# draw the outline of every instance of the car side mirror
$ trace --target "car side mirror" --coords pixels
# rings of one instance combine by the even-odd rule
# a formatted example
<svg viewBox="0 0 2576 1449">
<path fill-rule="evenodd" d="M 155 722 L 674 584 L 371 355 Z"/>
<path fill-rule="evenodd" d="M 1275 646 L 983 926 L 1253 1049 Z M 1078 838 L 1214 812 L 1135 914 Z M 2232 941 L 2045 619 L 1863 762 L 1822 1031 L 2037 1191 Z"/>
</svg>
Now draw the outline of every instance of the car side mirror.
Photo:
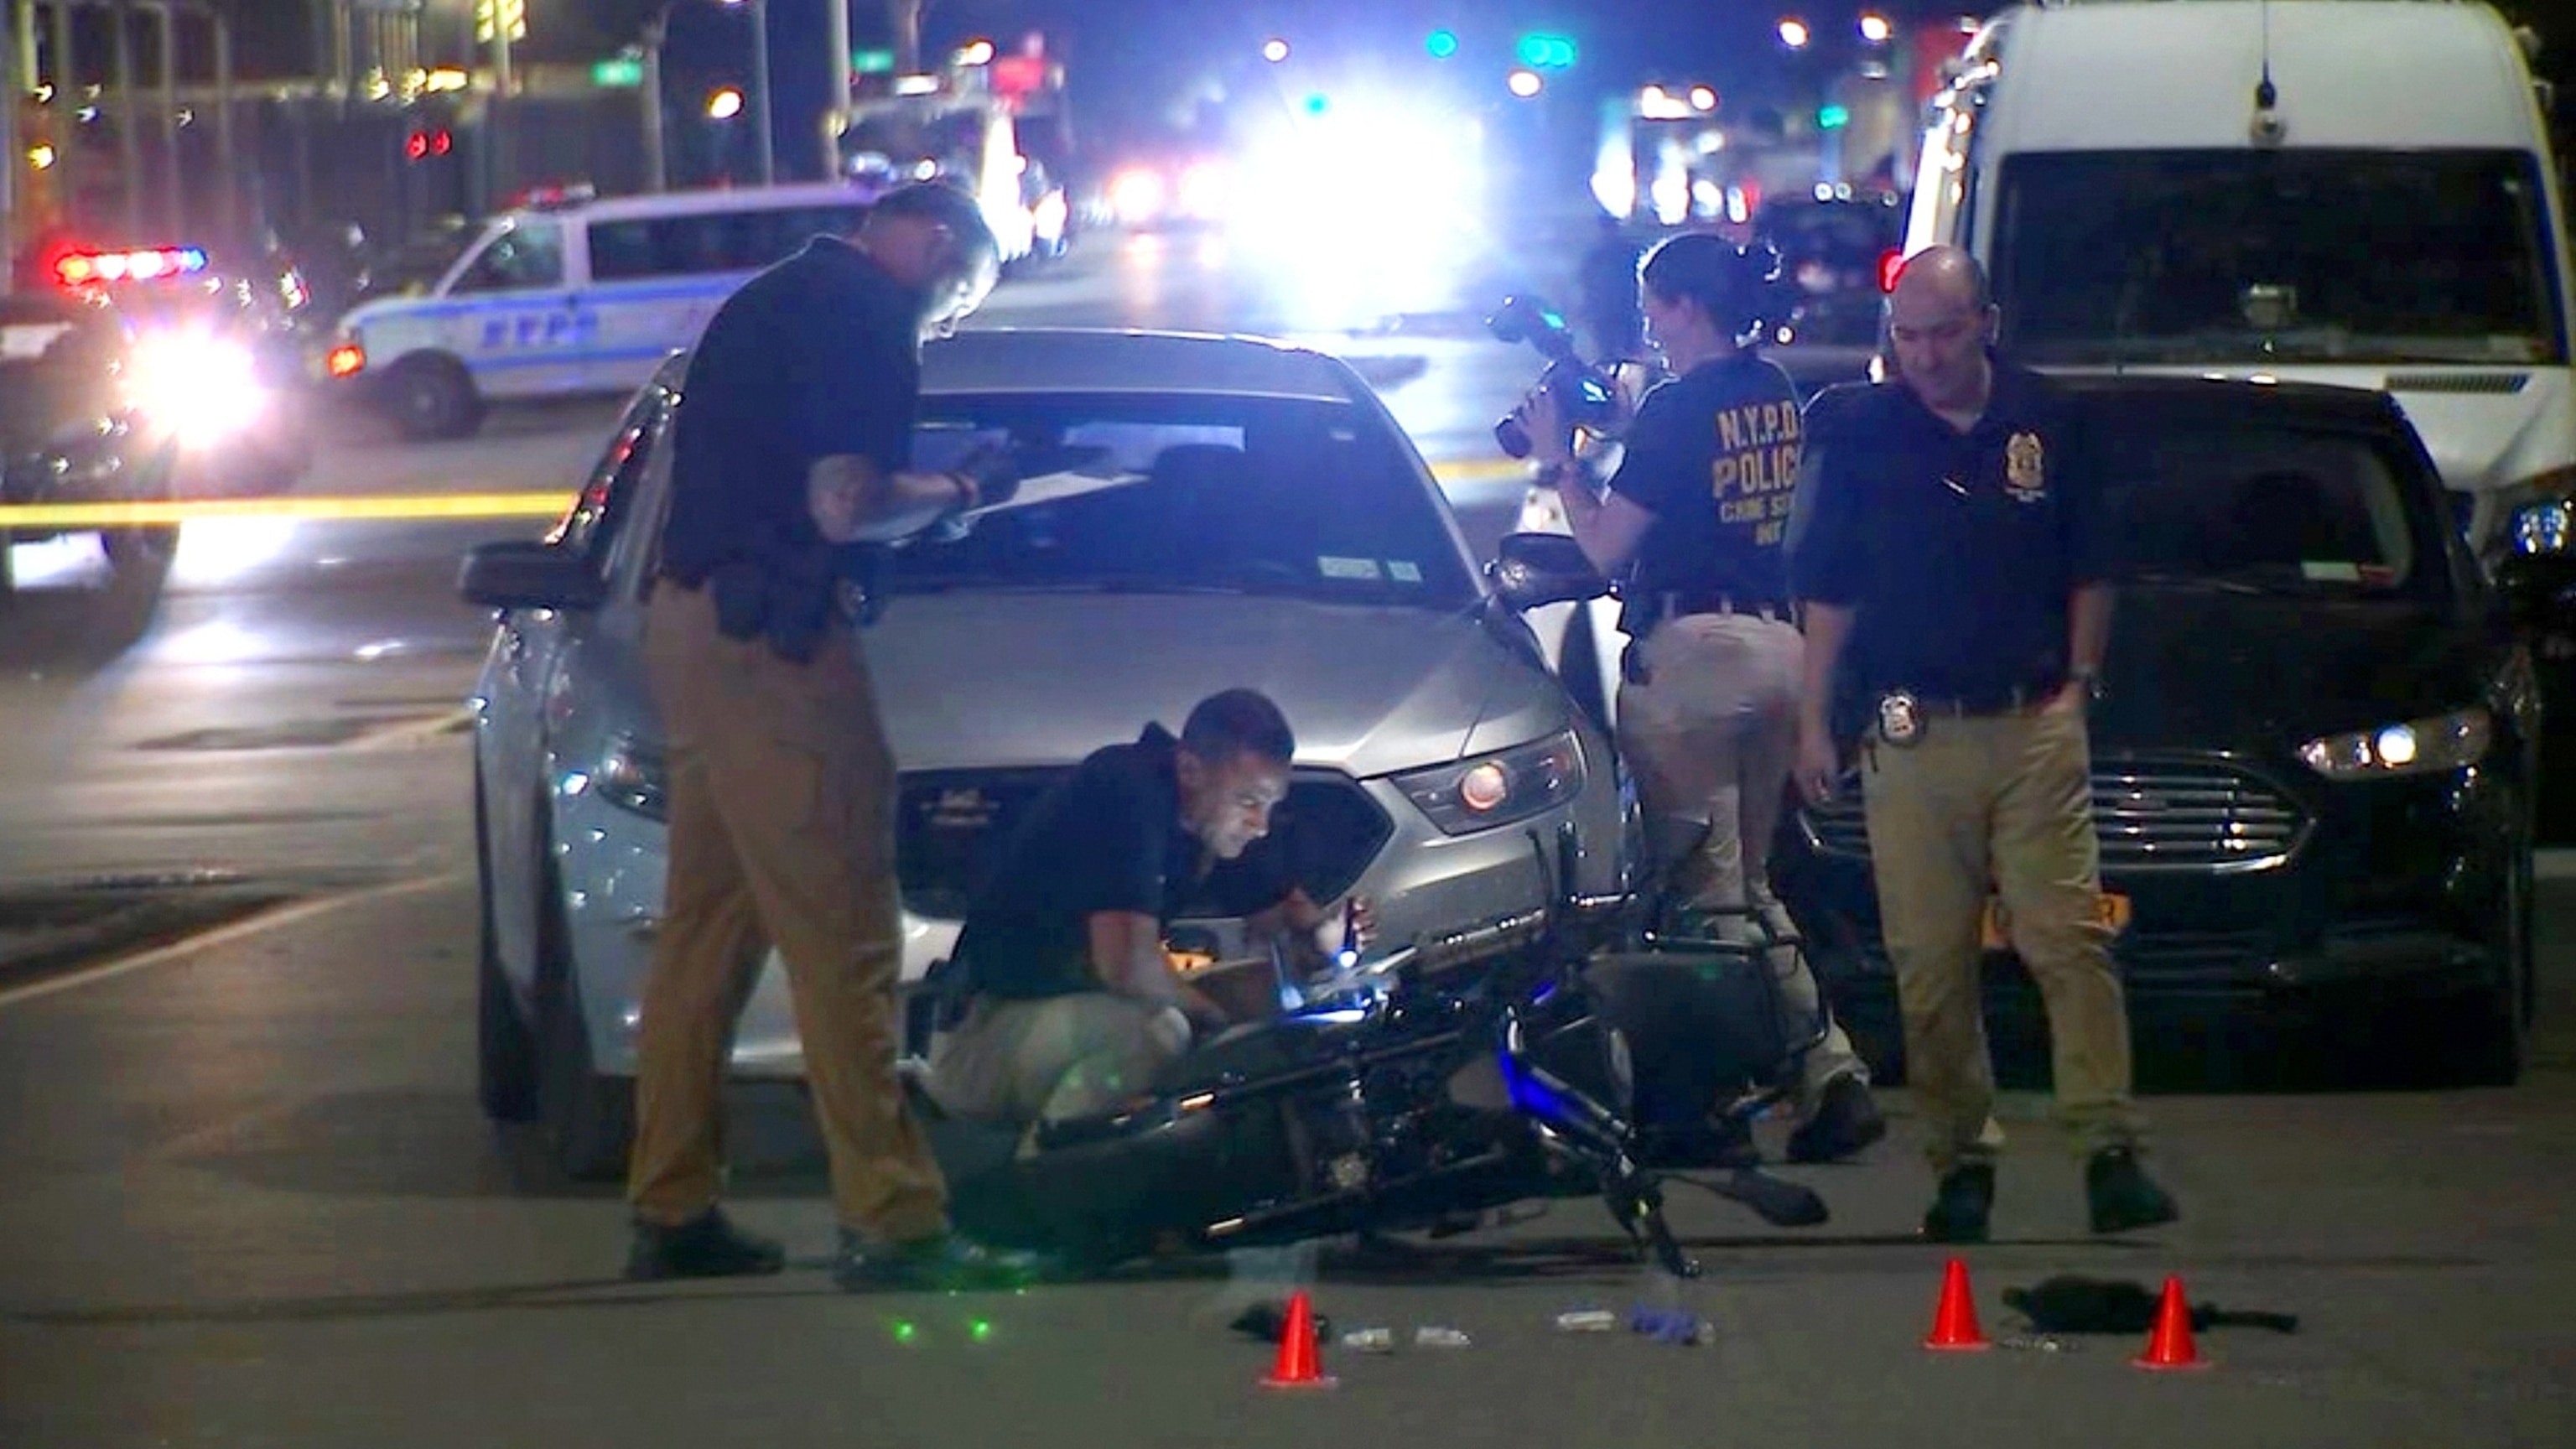
<svg viewBox="0 0 2576 1449">
<path fill-rule="evenodd" d="M 1555 603 L 1587 601 L 1607 595 L 1610 585 L 1592 566 L 1572 536 L 1552 533 L 1520 532 L 1502 538 L 1496 558 L 1486 566 L 1486 575 L 1503 601 L 1517 612 Z"/>
<path fill-rule="evenodd" d="M 583 610 L 597 607 L 606 599 L 607 588 L 589 560 L 540 541 L 512 540 L 478 545 L 467 553 L 460 571 L 458 591 L 469 603 L 501 610 L 536 608 Z"/>
<path fill-rule="evenodd" d="M 2576 632 L 2576 555 L 2557 553 L 2515 553 L 2505 556 L 2495 567 L 2496 585 L 2514 622 L 2522 628 Z"/>
</svg>

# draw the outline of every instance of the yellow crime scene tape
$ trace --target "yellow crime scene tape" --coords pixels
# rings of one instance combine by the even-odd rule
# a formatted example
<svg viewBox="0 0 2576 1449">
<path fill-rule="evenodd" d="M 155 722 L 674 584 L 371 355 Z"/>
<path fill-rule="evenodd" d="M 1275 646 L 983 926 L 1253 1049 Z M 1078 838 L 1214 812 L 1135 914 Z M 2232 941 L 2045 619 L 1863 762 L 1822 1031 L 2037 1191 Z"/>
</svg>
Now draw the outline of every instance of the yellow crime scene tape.
<svg viewBox="0 0 2576 1449">
<path fill-rule="evenodd" d="M 283 496 L 259 498 L 112 503 L 0 505 L 0 529 L 85 529 L 169 525 L 203 520 L 254 518 L 418 520 L 426 519 L 557 518 L 569 508 L 575 493 L 567 491 L 360 496 Z M 1443 483 L 1499 481 L 1527 475 L 1526 465 L 1508 460 L 1459 460 L 1432 465 L 1435 476 Z"/>
</svg>

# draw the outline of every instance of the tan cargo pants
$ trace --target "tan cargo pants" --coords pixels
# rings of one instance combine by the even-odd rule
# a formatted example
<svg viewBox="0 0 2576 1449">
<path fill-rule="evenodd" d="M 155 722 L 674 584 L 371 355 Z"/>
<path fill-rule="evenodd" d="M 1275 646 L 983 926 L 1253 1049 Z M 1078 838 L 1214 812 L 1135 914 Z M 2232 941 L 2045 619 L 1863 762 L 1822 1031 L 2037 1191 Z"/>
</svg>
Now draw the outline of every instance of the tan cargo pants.
<svg viewBox="0 0 2576 1449">
<path fill-rule="evenodd" d="M 1804 638 L 1793 625 L 1750 614 L 1683 615 L 1663 621 L 1638 643 L 1648 682 L 1622 684 L 1618 706 L 1619 746 L 1637 784 L 1652 862 L 1685 905 L 1709 911 L 1757 909 L 1778 936 L 1795 936 L 1794 926 L 1769 885 L 1767 865 L 1793 762 Z M 1868 1081 L 1866 1069 L 1838 1022 L 1804 1061 L 1797 1105 L 1802 1119 L 1814 1115 L 1824 1088 L 1840 1076 Z M 1802 951 L 1785 946 L 1773 952 L 1773 968 L 1790 1011 L 1810 1015 L 1820 1008 L 1820 990 Z M 1742 925 L 1716 916 L 1721 937 Z"/>
<path fill-rule="evenodd" d="M 2140 1140 L 2146 1124 L 2133 1105 L 2131 1041 L 2122 986 L 2109 957 L 2110 927 L 2100 918 L 2099 849 L 2091 807 L 2089 747 L 2083 709 L 2070 705 L 1992 716 L 1927 715 L 1915 744 L 1897 747 L 1873 733 L 1863 739 L 1862 772 L 1867 827 L 1884 939 L 1895 972 L 1903 1019 L 1908 1081 L 1931 1132 L 1926 1151 L 1936 1171 L 1995 1157 L 2005 1139 L 1992 1114 L 1995 1093 L 1979 985 L 1984 914 L 1990 888 L 2001 897 L 2008 939 L 2041 990 L 2050 1027 L 2057 1114 L 2079 1153 Z"/>
<path fill-rule="evenodd" d="M 717 631 L 712 595 L 663 581 L 650 600 L 645 644 L 650 680 L 668 742 L 668 881 L 664 915 L 642 1001 L 638 1044 L 637 1129 L 628 1192 L 639 1217 L 668 1224 L 690 1219 L 717 1198 L 721 1163 L 722 1091 L 736 1020 L 768 949 L 775 942 L 789 980 L 810 1092 L 829 1157 L 833 1199 L 842 1224 L 876 1241 L 914 1240 L 946 1229 L 946 1184 L 901 1094 L 896 1072 L 901 934 L 895 855 L 895 772 L 857 640 L 836 625 L 807 664 L 787 662 L 759 640 L 735 641 Z"/>
<path fill-rule="evenodd" d="M 1037 999 L 1003 999 L 978 995 L 960 1026 L 933 1036 L 928 1089 L 943 1108 L 962 1116 L 1030 1123 L 1086 1117 L 1104 1112 L 1148 1088 L 1162 1068 L 1188 1050 L 1192 1028 L 1179 1011 L 1103 991 L 1088 991 Z"/>
</svg>

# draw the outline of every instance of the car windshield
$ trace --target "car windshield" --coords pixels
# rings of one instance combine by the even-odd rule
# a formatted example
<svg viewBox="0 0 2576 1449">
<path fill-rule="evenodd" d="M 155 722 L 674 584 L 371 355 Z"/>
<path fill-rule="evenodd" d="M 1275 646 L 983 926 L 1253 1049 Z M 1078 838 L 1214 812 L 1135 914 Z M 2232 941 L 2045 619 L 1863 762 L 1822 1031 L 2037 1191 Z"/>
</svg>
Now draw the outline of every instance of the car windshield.
<svg viewBox="0 0 2576 1449">
<path fill-rule="evenodd" d="M 1374 417 L 1347 404 L 1293 399 L 1228 397 L 930 396 L 923 398 L 914 465 L 945 468 L 977 449 L 1006 444 L 1018 450 L 1024 475 L 1022 501 L 1063 490 L 1064 495 L 983 518 L 962 540 L 916 542 L 897 552 L 890 580 L 892 591 L 1069 589 L 1175 593 L 1215 591 L 1452 610 L 1479 597 L 1445 512 L 1398 439 Z"/>
<path fill-rule="evenodd" d="M 2215 420 L 2124 406 L 2099 409 L 2092 424 L 2104 469 L 2103 520 L 2116 576 L 2140 583 L 2227 588 L 2245 591 L 2424 597 L 2440 593 L 2445 571 L 2432 530 L 2432 484 L 2402 452 L 2369 434 L 2250 420 Z"/>
<path fill-rule="evenodd" d="M 2541 179 L 2531 158 L 2514 152 L 2236 151 L 2045 153 L 2014 156 L 2004 163 L 1995 277 L 2008 347 L 2035 364 L 2115 360 L 2155 362 L 2548 363 L 2565 357 Z"/>
</svg>

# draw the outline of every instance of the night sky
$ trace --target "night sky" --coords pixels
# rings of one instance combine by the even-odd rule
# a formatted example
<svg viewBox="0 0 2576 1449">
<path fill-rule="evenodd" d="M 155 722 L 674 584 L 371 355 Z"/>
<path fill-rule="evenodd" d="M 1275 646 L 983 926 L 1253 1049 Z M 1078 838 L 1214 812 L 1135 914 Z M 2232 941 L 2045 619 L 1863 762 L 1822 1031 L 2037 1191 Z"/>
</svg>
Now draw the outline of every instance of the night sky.
<svg viewBox="0 0 2576 1449">
<path fill-rule="evenodd" d="M 1075 117 L 1091 137 L 1153 124 L 1191 82 L 1217 80 L 1231 66 L 1239 80 L 1267 81 L 1257 48 L 1271 34 L 1289 38 L 1300 62 L 1366 55 L 1389 64 L 1428 65 L 1422 42 L 1434 27 L 1454 30 L 1462 44 L 1450 67 L 1501 74 L 1516 36 L 1539 29 L 1572 36 L 1583 51 L 1577 69 L 1559 82 L 1563 92 L 1636 84 L 1680 58 L 1720 88 L 1746 86 L 1777 72 L 1783 57 L 1773 31 L 1781 16 L 1795 14 L 1814 27 L 1819 48 L 1856 45 L 1857 4 L 1805 5 L 1781 0 L 1185 0 L 930 0 L 925 15 L 925 44 L 935 52 L 982 35 L 1007 46 L 1025 29 L 1041 29 L 1068 66 Z M 673 0 L 666 66 L 673 95 L 686 96 L 748 76 L 747 22 L 712 0 Z M 820 58 L 825 0 L 769 0 L 781 131 L 797 135 L 822 105 L 827 80 Z M 534 57 L 586 62 L 616 48 L 657 0 L 527 0 Z M 303 74 L 313 62 L 310 0 L 239 0 L 242 69 L 249 75 Z M 2515 0 L 2498 8 L 2553 40 L 2541 68 L 2564 86 L 2576 87 L 2576 0 Z M 1919 0 L 1889 0 L 1874 7 L 1900 23 L 1954 21 L 1962 7 Z M 863 45 L 888 34 L 879 0 L 851 0 L 853 39 Z M 430 0 L 432 31 L 453 34 L 471 0 Z"/>
</svg>

